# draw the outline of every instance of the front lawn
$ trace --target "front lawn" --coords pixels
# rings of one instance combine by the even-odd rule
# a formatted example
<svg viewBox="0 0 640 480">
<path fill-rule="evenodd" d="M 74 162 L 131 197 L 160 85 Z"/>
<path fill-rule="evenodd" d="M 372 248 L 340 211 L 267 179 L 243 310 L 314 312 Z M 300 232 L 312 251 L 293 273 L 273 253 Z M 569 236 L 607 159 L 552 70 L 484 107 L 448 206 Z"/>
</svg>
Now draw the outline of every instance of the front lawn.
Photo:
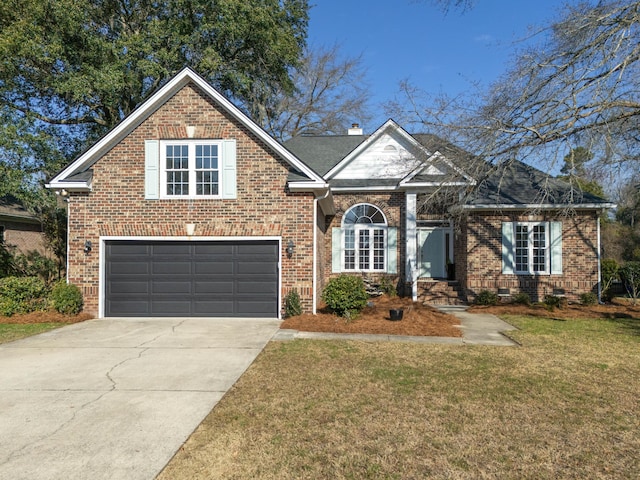
<svg viewBox="0 0 640 480">
<path fill-rule="evenodd" d="M 0 323 L 0 344 L 10 342 L 16 340 L 48 331 L 66 325 L 65 323 L 47 323 L 25 324 L 8 324 Z"/>
<path fill-rule="evenodd" d="M 636 478 L 640 467 L 640 321 L 632 318 L 597 319 L 553 319 L 516 316 L 505 319 L 521 329 L 512 333 L 522 348 L 501 347 L 319 341 L 271 342 L 241 379 L 225 396 L 158 478 L 162 479 L 257 478 L 276 479 L 419 478 L 448 479 L 502 478 L 535 479 Z"/>
</svg>

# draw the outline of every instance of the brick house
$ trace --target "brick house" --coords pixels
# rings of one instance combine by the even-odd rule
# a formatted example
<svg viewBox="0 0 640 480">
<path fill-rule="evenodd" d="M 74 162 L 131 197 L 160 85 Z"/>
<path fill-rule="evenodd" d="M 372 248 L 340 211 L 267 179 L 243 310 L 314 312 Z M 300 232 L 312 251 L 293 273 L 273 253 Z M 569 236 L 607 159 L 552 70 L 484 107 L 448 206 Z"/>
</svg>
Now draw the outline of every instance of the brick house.
<svg viewBox="0 0 640 480">
<path fill-rule="evenodd" d="M 41 254 L 46 255 L 46 243 L 40 221 L 25 208 L 19 200 L 10 195 L 0 196 L 0 241 L 10 252 L 26 254 L 31 251 L 36 251 Z"/>
<path fill-rule="evenodd" d="M 391 119 L 370 136 L 353 127 L 345 136 L 299 137 L 281 145 L 190 69 L 183 70 L 117 126 L 47 184 L 69 198 L 68 280 L 83 289 L 86 311 L 101 316 L 280 316 L 284 296 L 295 287 L 306 311 L 315 312 L 323 286 L 331 276 L 344 272 L 373 277 L 388 276 L 410 295 L 435 300 L 437 295 L 453 295 L 469 300 L 482 289 L 513 293 L 523 290 L 535 297 L 561 291 L 570 297 L 599 289 L 599 213 L 610 205 L 598 198 L 586 196 L 566 202 L 567 186 L 553 181 L 542 202 L 530 194 L 544 181 L 541 173 L 522 164 L 498 175 L 482 162 L 479 168 L 468 154 L 430 135 L 410 135 Z M 455 283 L 445 280 L 455 271 Z M 517 192 L 504 187 L 510 181 Z"/>
</svg>

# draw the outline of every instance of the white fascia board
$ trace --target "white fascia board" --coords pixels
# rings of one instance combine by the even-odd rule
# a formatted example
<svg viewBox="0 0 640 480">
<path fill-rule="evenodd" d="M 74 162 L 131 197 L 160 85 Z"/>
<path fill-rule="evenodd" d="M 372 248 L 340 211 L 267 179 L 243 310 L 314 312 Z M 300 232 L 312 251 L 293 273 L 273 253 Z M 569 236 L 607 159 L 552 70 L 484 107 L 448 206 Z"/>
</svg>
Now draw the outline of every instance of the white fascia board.
<svg viewBox="0 0 640 480">
<path fill-rule="evenodd" d="M 272 137 L 268 133 L 249 118 L 237 107 L 190 68 L 186 67 L 135 110 L 111 131 L 52 179 L 50 185 L 58 185 L 59 181 L 73 174 L 84 170 L 108 151 L 181 89 L 190 82 L 194 83 L 235 118 L 286 160 L 312 179 L 318 182 L 325 181 Z"/>
<path fill-rule="evenodd" d="M 331 169 L 325 176 L 326 179 L 331 179 L 345 167 L 357 156 L 371 144 L 375 142 L 386 130 L 393 129 L 397 131 L 402 135 L 415 144 L 417 142 L 392 119 L 388 119 L 387 121 L 342 160 Z"/>
<path fill-rule="evenodd" d="M 381 186 L 359 187 L 332 187 L 332 192 L 367 192 L 390 191 L 395 191 L 399 190 L 396 184 L 395 186 Z"/>
<path fill-rule="evenodd" d="M 407 190 L 414 190 L 426 187 L 437 187 L 460 186 L 465 186 L 474 185 L 467 182 L 416 182 L 414 183 L 402 184 L 401 187 Z"/>
<path fill-rule="evenodd" d="M 537 209 L 542 210 L 559 210 L 563 209 L 586 210 L 595 210 L 615 208 L 618 205 L 611 203 L 604 203 L 600 204 L 592 203 L 587 203 L 585 204 L 514 204 L 490 204 L 468 205 L 462 205 L 461 208 L 465 210 L 478 210 L 482 211 L 493 210 L 533 210 Z"/>
<path fill-rule="evenodd" d="M 305 192 L 309 191 L 311 192 L 315 192 L 319 190 L 325 191 L 330 188 L 328 183 L 324 182 L 288 182 L 289 189 L 293 192 Z"/>
<path fill-rule="evenodd" d="M 45 185 L 46 188 L 56 190 L 60 190 L 64 189 L 73 192 L 87 192 L 91 191 L 92 187 L 90 182 L 73 182 L 55 181 L 55 179 Z"/>
</svg>

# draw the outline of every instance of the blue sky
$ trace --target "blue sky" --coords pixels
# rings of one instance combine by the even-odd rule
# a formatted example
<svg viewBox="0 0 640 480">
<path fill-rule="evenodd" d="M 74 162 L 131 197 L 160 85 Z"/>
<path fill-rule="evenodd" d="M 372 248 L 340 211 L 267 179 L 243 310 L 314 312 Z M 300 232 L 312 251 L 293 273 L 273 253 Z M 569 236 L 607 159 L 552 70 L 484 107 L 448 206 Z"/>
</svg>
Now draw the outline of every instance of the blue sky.
<svg viewBox="0 0 640 480">
<path fill-rule="evenodd" d="M 472 90 L 475 82 L 485 87 L 496 80 L 507 69 L 510 56 L 520 39 L 526 38 L 531 26 L 545 24 L 557 16 L 560 8 L 565 2 L 556 0 L 477 0 L 473 8 L 463 13 L 453 10 L 446 15 L 427 0 L 316 0 L 310 12 L 309 44 L 329 46 L 338 43 L 346 56 L 363 55 L 373 105 L 377 114 L 374 120 L 364 127 L 367 134 L 387 119 L 379 105 L 397 96 L 399 81 L 407 79 L 422 89 L 434 94 L 442 92 L 455 95 Z"/>
</svg>

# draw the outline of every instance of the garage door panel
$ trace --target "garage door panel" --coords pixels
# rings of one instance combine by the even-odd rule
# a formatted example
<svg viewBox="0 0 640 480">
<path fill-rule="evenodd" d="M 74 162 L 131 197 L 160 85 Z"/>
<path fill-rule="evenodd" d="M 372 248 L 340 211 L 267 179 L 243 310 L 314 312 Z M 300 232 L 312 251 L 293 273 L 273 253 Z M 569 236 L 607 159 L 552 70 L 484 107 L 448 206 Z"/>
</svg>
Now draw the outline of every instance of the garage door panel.
<svg viewBox="0 0 640 480">
<path fill-rule="evenodd" d="M 119 299 L 115 299 L 106 303 L 107 312 L 110 312 L 110 316 L 146 316 L 150 314 L 149 309 L 149 305 L 147 301 L 134 300 L 132 301 Z"/>
<path fill-rule="evenodd" d="M 263 302 L 242 301 L 237 303 L 236 307 L 238 316 L 251 317 L 255 316 L 264 317 L 277 317 L 277 312 L 275 307 L 270 307 Z"/>
<path fill-rule="evenodd" d="M 115 295 L 120 294 L 147 294 L 150 292 L 149 287 L 149 283 L 146 281 L 124 280 L 113 284 L 111 289 L 111 293 Z"/>
<path fill-rule="evenodd" d="M 219 295 L 223 294 L 232 296 L 234 292 L 234 283 L 231 279 L 227 281 L 196 281 L 194 285 L 194 293 L 198 295 L 206 295 L 204 294 Z"/>
<path fill-rule="evenodd" d="M 209 316 L 211 312 L 216 312 L 216 316 L 238 316 L 234 314 L 234 301 L 228 300 L 209 300 L 193 301 L 193 308 L 195 315 Z"/>
<path fill-rule="evenodd" d="M 165 243 L 157 243 L 153 244 L 152 250 L 152 254 L 154 257 L 161 256 L 184 256 L 188 257 L 191 256 L 192 250 L 191 244 L 186 242 L 167 242 Z"/>
<path fill-rule="evenodd" d="M 149 254 L 151 249 L 149 245 L 138 242 L 134 243 L 130 242 L 120 242 L 118 243 L 112 243 L 110 246 L 110 255 L 114 257 L 122 256 L 137 257 L 141 256 L 145 256 Z"/>
<path fill-rule="evenodd" d="M 250 295 L 256 294 L 256 292 L 260 292 L 260 296 L 277 294 L 277 288 L 272 281 L 253 281 L 251 282 L 237 282 L 237 294 Z"/>
<path fill-rule="evenodd" d="M 228 257 L 232 255 L 234 246 L 233 244 L 225 242 L 221 242 L 217 243 L 196 243 L 194 249 L 196 255 L 201 256 L 211 255 L 214 256 Z"/>
<path fill-rule="evenodd" d="M 154 294 L 167 294 L 171 295 L 182 294 L 187 294 L 187 295 L 192 293 L 192 281 L 189 279 L 181 281 L 172 280 L 166 281 L 153 280 L 151 283 L 151 292 Z"/>
<path fill-rule="evenodd" d="M 122 262 L 119 261 L 111 263 L 110 273 L 113 275 L 147 275 L 150 271 L 150 265 L 146 262 L 134 261 L 130 261 Z"/>
<path fill-rule="evenodd" d="M 239 261 L 237 264 L 237 273 L 241 275 L 254 274 L 271 274 L 275 275 L 276 271 L 275 272 L 276 265 L 272 262 L 266 262 L 260 261 L 255 262 Z"/>
<path fill-rule="evenodd" d="M 278 317 L 278 262 L 279 258 L 278 241 L 209 241 L 199 242 L 143 241 L 107 241 L 105 259 L 105 316 L 249 316 Z"/>
<path fill-rule="evenodd" d="M 158 300 L 156 299 L 151 305 L 151 314 L 157 316 L 191 316 L 191 301 L 174 299 Z"/>
<path fill-rule="evenodd" d="M 195 264 L 195 273 L 205 275 L 209 274 L 216 275 L 232 275 L 234 272 L 234 263 L 225 258 L 219 262 L 207 260 L 208 261 L 199 262 Z"/>
</svg>

